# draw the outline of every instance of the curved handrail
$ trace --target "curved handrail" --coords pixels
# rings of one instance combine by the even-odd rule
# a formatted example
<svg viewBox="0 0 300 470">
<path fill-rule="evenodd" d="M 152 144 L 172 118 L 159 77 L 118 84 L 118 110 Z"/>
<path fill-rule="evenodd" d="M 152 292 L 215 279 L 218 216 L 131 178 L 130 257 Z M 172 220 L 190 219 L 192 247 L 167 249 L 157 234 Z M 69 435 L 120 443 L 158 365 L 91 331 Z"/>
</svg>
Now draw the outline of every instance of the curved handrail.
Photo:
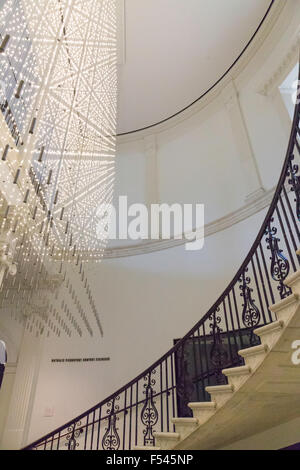
<svg viewBox="0 0 300 470">
<path fill-rule="evenodd" d="M 190 400 L 191 382 L 189 369 L 200 367 L 201 362 L 202 377 L 215 375 L 215 384 L 225 379 L 221 372 L 225 365 L 232 364 L 236 365 L 240 359 L 237 354 L 238 349 L 258 343 L 253 330 L 259 325 L 275 321 L 269 309 L 270 304 L 275 302 L 276 297 L 285 298 L 291 293 L 290 288 L 283 283 L 291 270 L 296 271 L 299 260 L 295 253 L 300 241 L 300 176 L 298 172 L 300 164 L 295 163 L 295 150 L 300 158 L 299 103 L 297 99 L 287 152 L 276 190 L 271 204 L 256 238 L 242 264 L 230 283 L 205 315 L 171 349 L 135 378 L 93 407 L 29 445 L 26 449 L 32 449 L 53 447 L 56 442 L 58 449 L 64 436 L 69 449 L 73 449 L 80 444 L 81 435 L 85 429 L 84 448 L 88 446 L 88 439 L 94 439 L 94 425 L 98 426 L 98 436 L 96 448 L 99 448 L 100 426 L 103 421 L 107 424 L 103 432 L 102 448 L 113 450 L 118 449 L 121 443 L 116 420 L 123 419 L 123 448 L 129 448 L 141 438 L 138 420 L 142 420 L 144 444 L 154 445 L 154 427 L 160 422 L 161 430 L 170 428 L 165 416 L 188 413 L 187 404 Z M 129 445 L 126 444 L 126 420 L 130 409 L 130 430 Z M 135 413 L 135 437 L 130 436 L 133 428 L 131 413 Z M 203 378 L 202 391 L 202 400 L 208 399 L 205 395 L 205 384 Z M 187 357 L 191 353 L 195 359 L 191 367 Z M 237 284 L 240 291 L 240 305 L 235 292 Z M 300 91 L 300 67 L 299 69 L 298 93 Z M 264 250 L 271 255 L 267 260 Z M 154 387 L 160 387 L 160 392 L 155 392 Z M 157 402 L 160 398 L 160 416 Z M 100 414 L 106 405 L 106 414 Z M 227 347 L 223 342 L 227 334 Z M 266 248 L 262 246 L 265 236 Z M 159 377 L 154 375 L 159 368 Z M 206 370 L 203 374 L 203 360 Z M 135 401 L 131 396 L 136 393 Z M 293 202 L 291 195 L 296 195 Z M 81 423 L 86 417 L 86 424 Z M 141 396 L 141 388 L 145 397 Z M 296 207 L 291 208 L 295 201 Z M 120 400 L 123 404 L 120 410 Z M 95 448 L 92 441 L 91 448 Z M 236 344 L 232 346 L 233 339 Z"/>
</svg>

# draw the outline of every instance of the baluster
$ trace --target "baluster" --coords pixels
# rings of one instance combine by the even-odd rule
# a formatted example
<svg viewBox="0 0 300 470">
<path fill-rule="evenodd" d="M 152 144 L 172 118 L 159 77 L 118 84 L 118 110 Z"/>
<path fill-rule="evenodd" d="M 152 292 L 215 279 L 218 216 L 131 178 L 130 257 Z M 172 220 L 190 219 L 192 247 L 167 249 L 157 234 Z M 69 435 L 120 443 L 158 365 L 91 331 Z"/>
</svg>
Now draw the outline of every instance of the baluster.
<svg viewBox="0 0 300 470">
<path fill-rule="evenodd" d="M 107 411 L 108 417 L 106 418 L 107 422 L 107 426 L 106 426 L 104 435 L 102 441 L 102 446 L 103 450 L 112 450 L 114 451 L 119 450 L 120 444 L 120 438 L 118 432 L 117 422 L 119 419 L 116 413 L 118 412 L 119 406 L 115 403 L 121 397 L 117 396 L 107 403 Z"/>
<path fill-rule="evenodd" d="M 171 355 L 171 377 L 172 395 L 172 409 L 173 417 L 176 417 L 177 415 L 175 407 L 175 381 L 174 366 L 175 358 L 175 354 L 174 351 Z M 173 429 L 174 431 L 175 427 L 173 424 Z"/>
<path fill-rule="evenodd" d="M 131 450 L 131 441 L 132 423 L 132 403 L 133 393 L 132 384 L 130 387 L 130 397 L 129 414 L 129 428 L 128 445 L 128 449 Z"/>
<path fill-rule="evenodd" d="M 91 435 L 91 439 L 90 450 L 94 449 L 93 448 L 93 443 L 94 433 L 95 417 L 95 411 L 94 409 L 92 416 L 92 424 Z"/>
<path fill-rule="evenodd" d="M 232 350 L 230 333 L 229 332 L 228 320 L 226 307 L 225 302 L 225 298 L 222 302 L 223 308 L 224 317 L 225 321 L 227 337 L 228 345 L 228 349 L 230 354 L 231 364 L 232 365 L 234 364 L 234 360 Z M 234 337 L 234 338 L 236 342 L 235 334 Z"/>
<path fill-rule="evenodd" d="M 290 237 L 293 247 L 294 252 L 296 251 L 298 247 L 296 242 L 289 218 L 288 217 L 286 209 L 281 195 L 279 196 L 279 200 L 282 212 L 283 212 L 284 219 L 287 226 Z M 292 222 L 293 220 L 295 221 L 293 212 L 291 212 L 291 218 Z M 285 189 L 284 187 L 283 185 L 283 189 Z M 284 190 L 283 193 L 284 195 Z"/>
<path fill-rule="evenodd" d="M 138 380 L 136 383 L 136 411 L 135 409 L 136 416 L 135 433 L 135 445 L 137 445 L 138 437 L 138 405 L 138 400 L 139 402 L 138 395 Z"/>
<path fill-rule="evenodd" d="M 248 273 L 248 266 L 243 272 L 239 280 L 240 284 L 239 287 L 241 291 L 240 294 L 243 300 L 242 308 L 243 306 L 242 317 L 242 322 L 246 328 L 250 329 L 249 337 L 249 341 L 251 346 L 259 344 L 259 339 L 254 333 L 254 329 L 258 326 L 261 316 L 259 311 L 252 296 L 253 288 L 249 287 L 251 280 L 249 275 L 245 275 Z"/>
<path fill-rule="evenodd" d="M 237 321 L 239 334 L 240 340 L 241 345 L 239 349 L 243 349 L 244 347 L 243 337 L 242 330 L 240 322 L 240 318 L 237 302 L 235 291 L 235 286 L 233 286 L 232 290 L 233 302 L 234 300 L 235 316 Z M 234 324 L 233 321 L 233 313 L 231 316 L 232 320 L 232 324 Z M 228 295 L 228 296 L 230 300 L 230 292 Z M 230 304 L 231 306 L 231 301 Z"/>
<path fill-rule="evenodd" d="M 127 406 L 127 389 L 125 389 L 124 394 L 124 406 L 123 423 L 123 434 L 122 447 L 124 451 L 125 449 L 125 445 L 126 427 L 126 417 L 128 413 Z"/>
<path fill-rule="evenodd" d="M 289 213 L 295 230 L 298 238 L 298 241 L 300 241 L 300 232 L 295 218 L 294 213 L 291 206 L 290 201 L 287 194 L 285 186 L 283 184 L 283 192 L 287 206 L 288 206 Z"/>
<path fill-rule="evenodd" d="M 193 351 L 194 367 L 194 376 L 196 380 L 195 384 L 197 397 L 197 401 L 200 401 L 199 394 L 199 390 L 197 384 L 197 379 L 199 375 L 198 370 L 198 366 L 196 358 L 195 341 L 195 333 L 194 333 L 191 338 Z"/>
<path fill-rule="evenodd" d="M 85 432 L 84 445 L 84 450 L 86 450 L 87 444 L 88 431 L 89 421 L 89 413 L 86 418 Z"/>
<path fill-rule="evenodd" d="M 294 271 L 296 271 L 296 266 L 294 260 L 294 259 L 286 233 L 285 227 L 282 221 L 282 219 L 280 211 L 278 205 L 276 207 L 276 212 L 279 222 L 280 226 L 284 239 L 285 243 L 288 253 L 291 265 L 292 265 Z"/>
<path fill-rule="evenodd" d="M 167 364 L 168 358 L 166 358 L 164 362 L 165 362 L 165 368 L 166 386 L 166 394 L 165 392 L 166 400 L 166 408 L 167 426 L 167 432 L 169 432 L 170 419 L 169 414 L 169 399 L 168 382 L 168 362 Z"/>
<path fill-rule="evenodd" d="M 191 416 L 191 411 L 187 405 L 190 400 L 191 394 L 194 388 L 190 377 L 188 363 L 188 357 L 189 355 L 186 349 L 187 345 L 187 339 L 178 349 L 178 373 L 177 388 L 177 392 L 180 398 L 180 416 Z"/>
<path fill-rule="evenodd" d="M 205 321 L 202 326 L 203 330 L 204 347 L 206 363 L 206 369 L 208 385 L 211 385 L 210 365 L 209 363 L 206 336 L 205 327 Z M 210 399 L 210 398 L 209 394 L 205 391 L 206 401 L 209 401 Z"/>
<path fill-rule="evenodd" d="M 280 239 L 276 236 L 277 232 L 277 228 L 271 225 L 274 221 L 273 217 L 272 217 L 265 232 L 267 245 L 267 249 L 271 250 L 271 265 L 270 269 L 271 275 L 274 281 L 278 283 L 277 289 L 279 292 L 281 300 L 285 298 L 291 293 L 291 289 L 287 286 L 284 285 L 284 281 L 287 277 L 290 270 L 290 266 L 288 261 L 283 254 L 283 250 L 279 248 L 279 243 Z"/>
<path fill-rule="evenodd" d="M 101 424 L 101 407 L 99 407 L 99 410 L 98 425 L 97 438 L 97 442 L 96 449 L 99 450 L 100 440 Z"/>
<path fill-rule="evenodd" d="M 143 430 L 144 438 L 144 445 L 154 446 L 155 442 L 153 432 L 155 432 L 154 427 L 158 421 L 158 412 L 156 407 L 156 403 L 153 396 L 154 396 L 156 392 L 153 388 L 156 383 L 155 379 L 151 376 L 156 374 L 156 370 L 154 369 L 144 377 L 145 384 L 143 385 L 144 389 L 143 394 L 145 394 L 145 402 L 141 412 L 141 420 L 146 429 Z"/>
<path fill-rule="evenodd" d="M 263 292 L 264 294 L 265 304 L 268 311 L 268 315 L 269 315 L 268 321 L 266 320 L 265 319 L 266 323 L 274 321 L 272 319 L 271 313 L 269 309 L 270 304 L 269 301 L 266 289 L 261 267 L 257 250 L 255 250 L 255 258 L 257 263 L 260 280 L 262 287 Z"/>
<path fill-rule="evenodd" d="M 269 271 L 268 271 L 266 262 L 264 254 L 261 243 L 260 242 L 259 246 L 262 259 L 264 270 L 268 285 L 271 298 L 272 304 L 275 304 L 275 300 L 273 290 L 270 282 Z"/>
<path fill-rule="evenodd" d="M 55 435 L 53 433 L 50 446 L 50 450 L 53 450 L 54 438 Z"/>
<path fill-rule="evenodd" d="M 60 442 L 61 431 L 60 430 L 58 434 L 57 443 L 56 450 L 59 450 Z"/>
<path fill-rule="evenodd" d="M 201 372 L 201 379 L 202 395 L 202 399 L 199 401 L 204 401 L 205 399 L 205 393 L 206 395 L 205 388 L 204 373 L 202 359 L 202 354 L 201 339 L 200 330 L 198 327 L 197 331 L 198 343 L 198 354 Z"/>
<path fill-rule="evenodd" d="M 289 177 L 288 182 L 291 186 L 291 191 L 295 193 L 294 203 L 295 202 L 296 203 L 295 210 L 296 216 L 299 222 L 300 220 L 300 177 L 298 174 L 299 169 L 299 165 L 297 164 L 293 164 L 294 159 L 294 155 L 293 153 L 290 155 L 289 170 L 287 174 L 290 178 Z M 295 139 L 295 143 L 297 147 L 297 148 L 299 152 L 299 146 L 297 140 L 298 139 Z"/>
<path fill-rule="evenodd" d="M 221 318 L 219 314 L 220 310 L 220 307 L 217 307 L 215 311 L 209 316 L 210 324 L 209 323 L 210 330 L 210 334 L 213 338 L 213 342 L 212 347 L 210 353 L 210 359 L 212 364 L 214 368 L 214 373 L 216 384 L 222 384 L 226 383 L 226 379 L 222 372 L 223 368 L 228 364 L 228 354 L 224 346 L 221 334 L 223 330 L 220 326 Z"/>
<path fill-rule="evenodd" d="M 163 389 L 162 372 L 162 361 L 160 364 L 160 406 L 161 414 L 160 412 L 161 418 L 161 431 L 162 433 L 164 428 L 163 423 L 164 416 L 163 401 L 163 394 L 162 387 Z"/>
<path fill-rule="evenodd" d="M 251 260 L 251 265 L 254 276 L 255 283 L 258 296 L 259 300 L 260 307 L 260 311 L 262 315 L 263 319 L 263 323 L 265 324 L 267 323 L 266 319 L 263 305 L 262 300 L 261 294 L 256 271 L 254 261 L 254 257 L 252 257 Z"/>
<path fill-rule="evenodd" d="M 80 444 L 76 441 L 80 436 L 82 434 L 83 430 L 81 427 L 81 421 L 77 421 L 79 422 L 74 422 L 72 425 L 67 428 L 67 433 L 66 437 L 67 443 L 64 444 L 67 446 L 68 450 L 76 450 L 76 449 L 79 445 Z"/>
</svg>

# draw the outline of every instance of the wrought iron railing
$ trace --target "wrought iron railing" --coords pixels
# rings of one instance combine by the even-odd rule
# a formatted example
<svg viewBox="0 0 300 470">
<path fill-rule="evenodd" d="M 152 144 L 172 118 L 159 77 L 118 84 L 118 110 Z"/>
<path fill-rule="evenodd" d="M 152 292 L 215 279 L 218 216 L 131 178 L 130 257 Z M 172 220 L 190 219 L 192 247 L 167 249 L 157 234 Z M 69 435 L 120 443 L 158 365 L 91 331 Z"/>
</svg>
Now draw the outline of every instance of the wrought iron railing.
<svg viewBox="0 0 300 470">
<path fill-rule="evenodd" d="M 132 381 L 89 410 L 28 446 L 27 449 L 55 450 L 60 449 L 93 449 L 114 450 L 131 449 L 136 445 L 146 445 L 151 446 L 155 444 L 154 432 L 173 431 L 171 417 L 190 416 L 190 411 L 187 405 L 191 401 L 205 401 L 210 399 L 204 388 L 208 385 L 227 383 L 221 369 L 242 364 L 242 359 L 238 354 L 239 350 L 259 343 L 259 339 L 254 332 L 256 327 L 273 322 L 276 318 L 268 307 L 291 294 L 291 290 L 285 283 L 287 276 L 298 269 L 300 259 L 296 254 L 300 240 L 300 174 L 299 170 L 300 154 L 299 103 L 295 107 L 295 111 L 287 153 L 277 188 L 270 207 L 258 235 L 240 268 L 223 293 L 199 322 L 162 357 Z"/>
</svg>

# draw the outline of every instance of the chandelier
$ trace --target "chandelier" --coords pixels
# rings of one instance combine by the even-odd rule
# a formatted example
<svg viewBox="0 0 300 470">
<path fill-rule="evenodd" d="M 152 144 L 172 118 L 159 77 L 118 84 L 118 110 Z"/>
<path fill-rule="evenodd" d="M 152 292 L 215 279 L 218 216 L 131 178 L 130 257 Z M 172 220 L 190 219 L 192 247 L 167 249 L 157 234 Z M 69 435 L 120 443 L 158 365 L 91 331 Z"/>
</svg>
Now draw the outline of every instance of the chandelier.
<svg viewBox="0 0 300 470">
<path fill-rule="evenodd" d="M 73 262 L 78 268 L 80 277 L 87 282 L 83 272 L 83 262 L 98 257 L 105 248 L 109 229 L 102 221 L 97 209 L 111 203 L 113 193 L 117 100 L 116 0 L 6 0 L 0 7 L 0 108 L 7 127 L 1 134 L 0 146 L 1 160 L 0 174 L 2 178 L 0 207 L 1 217 L 0 237 L 4 232 L 9 242 L 6 254 L 12 256 L 20 274 L 12 282 L 7 273 L 2 293 L 8 298 L 5 288 L 11 289 L 11 285 L 17 286 L 19 302 L 24 285 L 38 286 L 41 280 L 41 273 L 58 272 L 66 282 L 65 262 Z M 94 300 L 90 307 L 95 310 Z M 48 266 L 50 259 L 54 268 Z"/>
</svg>

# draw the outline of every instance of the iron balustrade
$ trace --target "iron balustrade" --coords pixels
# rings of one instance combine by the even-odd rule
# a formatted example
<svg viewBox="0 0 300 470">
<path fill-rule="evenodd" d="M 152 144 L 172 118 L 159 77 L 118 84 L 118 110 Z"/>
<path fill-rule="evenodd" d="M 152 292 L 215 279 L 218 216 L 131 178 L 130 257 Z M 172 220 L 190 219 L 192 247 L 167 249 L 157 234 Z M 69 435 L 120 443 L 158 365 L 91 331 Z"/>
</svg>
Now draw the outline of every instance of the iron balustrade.
<svg viewBox="0 0 300 470">
<path fill-rule="evenodd" d="M 259 339 L 254 332 L 257 327 L 275 321 L 276 317 L 268 307 L 289 295 L 292 291 L 285 283 L 287 276 L 298 269 L 300 257 L 295 254 L 300 245 L 300 174 L 299 170 L 300 156 L 299 102 L 295 107 L 294 117 L 286 157 L 273 199 L 257 237 L 240 268 L 223 293 L 199 322 L 162 357 L 134 379 L 94 407 L 26 447 L 26 449 L 61 450 L 89 449 L 112 450 L 132 449 L 136 445 L 155 446 L 154 432 L 166 432 L 175 430 L 170 418 L 191 415 L 188 404 L 191 400 L 202 401 L 210 400 L 205 386 L 227 383 L 221 369 L 243 364 L 243 359 L 237 354 L 240 349 L 259 344 Z"/>
</svg>

